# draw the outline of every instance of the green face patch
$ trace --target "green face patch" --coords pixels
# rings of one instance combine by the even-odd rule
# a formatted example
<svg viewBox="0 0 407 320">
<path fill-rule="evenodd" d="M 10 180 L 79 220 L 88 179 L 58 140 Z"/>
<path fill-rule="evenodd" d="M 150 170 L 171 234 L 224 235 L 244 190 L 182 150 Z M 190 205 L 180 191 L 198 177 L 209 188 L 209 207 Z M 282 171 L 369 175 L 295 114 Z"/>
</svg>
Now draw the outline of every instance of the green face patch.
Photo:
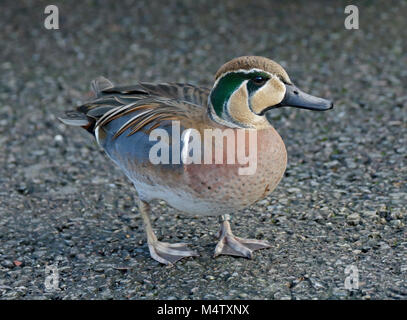
<svg viewBox="0 0 407 320">
<path fill-rule="evenodd" d="M 255 77 L 264 77 L 267 81 L 270 77 L 268 74 L 260 71 L 253 71 L 248 73 L 242 72 L 232 72 L 227 74 L 221 78 L 218 82 L 216 86 L 212 91 L 210 97 L 211 102 L 214 109 L 217 115 L 222 119 L 222 114 L 225 106 L 233 93 L 238 89 L 245 80 L 249 80 L 247 87 L 249 95 L 250 95 L 262 86 L 255 82 Z"/>
</svg>

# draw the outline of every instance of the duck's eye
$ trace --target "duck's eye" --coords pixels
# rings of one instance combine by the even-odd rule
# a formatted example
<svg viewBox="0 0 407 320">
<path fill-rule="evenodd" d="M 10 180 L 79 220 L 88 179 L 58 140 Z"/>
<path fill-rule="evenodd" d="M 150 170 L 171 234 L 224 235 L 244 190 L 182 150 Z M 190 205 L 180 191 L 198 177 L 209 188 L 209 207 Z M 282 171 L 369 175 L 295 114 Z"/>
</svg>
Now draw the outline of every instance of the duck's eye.
<svg viewBox="0 0 407 320">
<path fill-rule="evenodd" d="M 261 76 L 257 76 L 253 78 L 252 81 L 255 84 L 259 86 L 264 84 L 265 83 L 267 79 L 265 77 Z"/>
</svg>

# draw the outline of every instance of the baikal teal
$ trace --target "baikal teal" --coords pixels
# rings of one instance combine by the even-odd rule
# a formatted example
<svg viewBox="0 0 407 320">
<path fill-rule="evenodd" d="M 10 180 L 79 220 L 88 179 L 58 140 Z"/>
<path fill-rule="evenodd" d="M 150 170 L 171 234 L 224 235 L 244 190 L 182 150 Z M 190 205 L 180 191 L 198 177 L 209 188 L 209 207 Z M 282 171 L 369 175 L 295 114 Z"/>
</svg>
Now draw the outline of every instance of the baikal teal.
<svg viewBox="0 0 407 320">
<path fill-rule="evenodd" d="M 186 243 L 169 243 L 158 240 L 153 230 L 150 218 L 150 202 L 156 199 L 166 201 L 168 205 L 186 214 L 199 217 L 213 215 L 220 217 L 219 240 L 214 251 L 214 256 L 229 255 L 251 258 L 254 251 L 270 247 L 270 243 L 266 240 L 241 238 L 234 235 L 230 225 L 230 216 L 268 196 L 276 188 L 283 176 L 287 162 L 287 153 L 283 140 L 268 120 L 276 108 L 291 107 L 321 111 L 330 110 L 333 102 L 304 93 L 292 83 L 287 73 L 278 63 L 264 57 L 244 56 L 229 61 L 216 72 L 213 89 L 186 84 L 174 83 L 153 84 L 141 82 L 131 86 L 116 86 L 106 78 L 100 77 L 92 82 L 93 97 L 84 104 L 64 113 L 58 118 L 65 124 L 83 128 L 93 135 L 108 157 L 120 168 L 133 184 L 137 191 L 138 208 L 147 234 L 147 244 L 151 257 L 160 263 L 170 265 L 181 259 L 199 255 L 196 251 L 190 249 Z M 171 159 L 178 164 L 152 163 L 149 154 L 155 143 L 151 137 L 159 130 L 168 132 L 168 143 L 186 143 L 184 134 L 172 135 L 171 128 L 174 121 L 178 122 L 181 130 L 198 132 L 203 138 L 205 130 L 237 131 L 242 129 L 246 135 L 252 130 L 256 130 L 255 149 L 256 168 L 252 173 L 245 175 L 239 174 L 246 164 L 224 162 L 216 164 L 196 163 L 184 163 L 178 159 Z"/>
</svg>

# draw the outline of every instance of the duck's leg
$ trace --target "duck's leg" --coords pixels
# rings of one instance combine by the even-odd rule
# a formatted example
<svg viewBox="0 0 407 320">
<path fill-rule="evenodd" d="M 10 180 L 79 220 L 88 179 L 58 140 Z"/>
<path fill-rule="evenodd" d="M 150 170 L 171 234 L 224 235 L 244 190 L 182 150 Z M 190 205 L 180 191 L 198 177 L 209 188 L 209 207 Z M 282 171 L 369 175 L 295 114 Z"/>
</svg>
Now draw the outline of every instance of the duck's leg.
<svg viewBox="0 0 407 320">
<path fill-rule="evenodd" d="M 226 214 L 220 217 L 221 227 L 219 234 L 219 241 L 215 249 L 214 257 L 222 254 L 229 255 L 240 256 L 245 257 L 251 259 L 253 251 L 265 248 L 271 247 L 271 244 L 264 240 L 250 239 L 246 239 L 237 237 L 233 235 L 230 225 L 230 215 Z"/>
<path fill-rule="evenodd" d="M 152 228 L 149 215 L 150 207 L 148 203 L 144 201 L 140 200 L 139 203 L 139 207 L 143 220 L 145 228 L 147 235 L 147 241 L 151 257 L 159 262 L 167 265 L 172 264 L 176 262 L 184 257 L 193 256 L 199 256 L 196 252 L 191 250 L 187 248 L 187 243 L 182 243 L 172 244 L 158 241 L 156 236 Z"/>
</svg>

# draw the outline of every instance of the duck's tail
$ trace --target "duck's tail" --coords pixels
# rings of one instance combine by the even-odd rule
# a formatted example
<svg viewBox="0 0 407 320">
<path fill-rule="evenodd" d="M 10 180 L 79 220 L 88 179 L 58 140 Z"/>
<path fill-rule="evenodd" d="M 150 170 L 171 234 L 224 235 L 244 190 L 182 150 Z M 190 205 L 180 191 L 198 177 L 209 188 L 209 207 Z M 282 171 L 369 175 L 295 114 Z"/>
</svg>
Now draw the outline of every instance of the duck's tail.
<svg viewBox="0 0 407 320">
<path fill-rule="evenodd" d="M 97 120 L 107 111 L 106 106 L 100 105 L 96 100 L 101 97 L 102 91 L 114 87 L 113 83 L 107 79 L 103 77 L 99 77 L 91 82 L 91 88 L 94 95 L 94 99 L 90 102 L 84 104 L 75 108 L 74 110 L 70 110 L 63 112 L 63 114 L 57 117 L 60 121 L 67 125 L 75 126 L 79 126 L 85 129 L 92 134 L 94 134 L 95 126 Z"/>
</svg>

